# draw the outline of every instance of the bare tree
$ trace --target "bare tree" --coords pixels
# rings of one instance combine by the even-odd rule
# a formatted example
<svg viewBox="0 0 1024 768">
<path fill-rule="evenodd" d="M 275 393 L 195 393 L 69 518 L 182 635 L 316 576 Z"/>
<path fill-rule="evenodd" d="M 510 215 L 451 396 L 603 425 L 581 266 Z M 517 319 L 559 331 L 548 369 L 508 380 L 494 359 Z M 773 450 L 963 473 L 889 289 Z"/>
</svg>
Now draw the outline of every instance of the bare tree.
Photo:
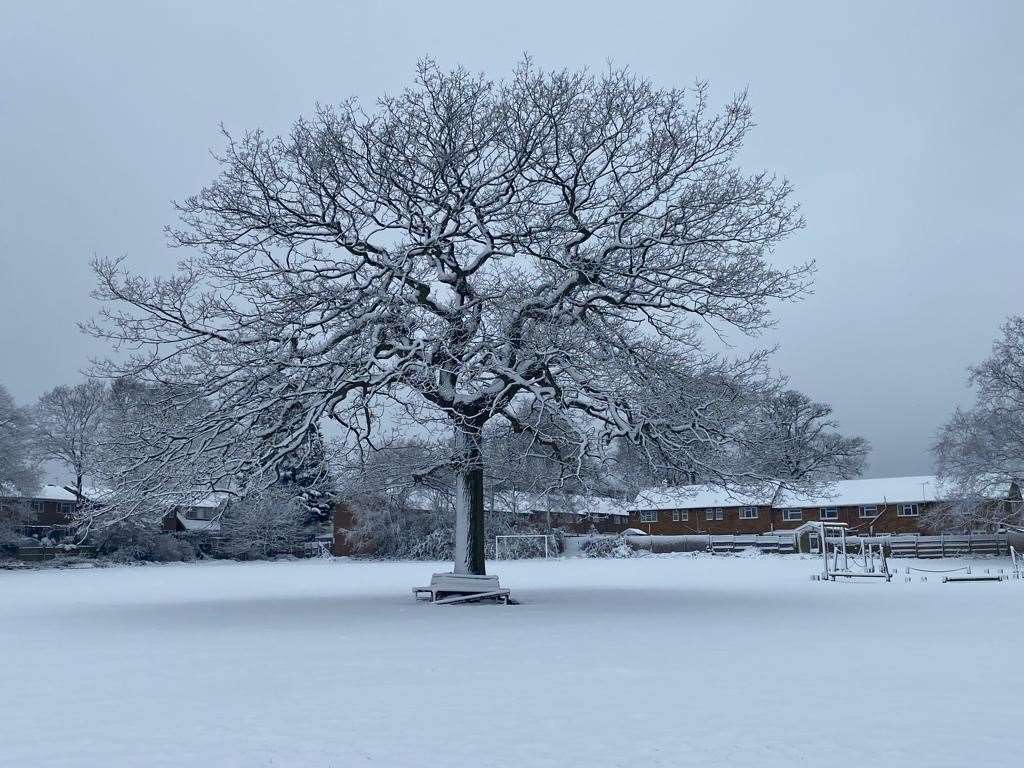
<svg viewBox="0 0 1024 768">
<path fill-rule="evenodd" d="M 939 476 L 952 500 L 940 513 L 945 521 L 969 525 L 975 523 L 986 525 L 1012 524 L 1021 525 L 1024 521 L 1020 503 L 994 503 L 995 499 L 1005 498 L 1007 489 L 1011 484 L 1024 485 L 1024 316 L 1014 316 L 1003 325 L 1001 337 L 994 343 L 990 356 L 978 366 L 970 369 L 970 382 L 976 389 L 975 404 L 969 409 L 957 408 L 949 422 L 941 428 L 934 448 Z"/>
<path fill-rule="evenodd" d="M 525 61 L 508 81 L 494 83 L 461 69 L 442 71 L 430 61 L 421 64 L 415 85 L 397 96 L 383 98 L 369 115 L 350 102 L 299 121 L 288 136 L 273 139 L 258 131 L 227 140 L 217 180 L 179 205 L 182 225 L 170 233 L 174 244 L 191 249 L 172 278 L 154 279 L 124 273 L 121 260 L 96 260 L 97 296 L 110 304 L 88 330 L 121 345 L 145 350 L 102 370 L 180 387 L 181 398 L 210 403 L 161 436 L 158 465 L 186 464 L 209 485 L 221 485 L 274 468 L 322 418 L 335 419 L 360 449 L 372 449 L 379 418 L 452 433 L 444 467 L 455 474 L 455 571 L 484 573 L 484 429 L 494 419 L 526 434 L 533 429 L 516 416 L 524 401 L 560 415 L 581 455 L 598 453 L 620 438 L 654 460 L 699 468 L 704 476 L 732 482 L 758 480 L 738 464 L 738 445 L 764 373 L 761 358 L 723 361 L 704 349 L 702 328 L 730 327 L 752 334 L 768 325 L 768 302 L 795 298 L 807 288 L 811 267 L 775 268 L 767 261 L 772 248 L 802 225 L 787 182 L 763 171 L 747 176 L 735 167 L 735 157 L 752 123 L 744 94 L 713 112 L 703 83 L 691 90 L 661 90 L 626 71 L 544 73 Z"/>
<path fill-rule="evenodd" d="M 32 437 L 30 413 L 24 408 L 17 406 L 13 398 L 4 386 L 0 384 L 0 496 L 16 494 L 29 495 L 37 491 L 41 479 L 39 469 L 32 460 Z"/>
<path fill-rule="evenodd" d="M 237 557 L 267 557 L 277 554 L 289 554 L 306 540 L 307 534 L 303 526 L 306 507 L 303 499 L 278 486 L 271 486 L 256 490 L 244 497 L 230 501 L 221 516 L 222 552 Z"/>
<path fill-rule="evenodd" d="M 33 410 L 35 449 L 40 459 L 61 462 L 74 475 L 74 486 L 79 505 L 83 498 L 83 485 L 85 477 L 94 469 L 94 462 L 107 400 L 107 388 L 100 381 L 88 380 L 71 387 L 59 386 L 42 395 Z"/>
<path fill-rule="evenodd" d="M 870 446 L 863 438 L 845 436 L 840 433 L 831 406 L 811 400 L 807 395 L 791 388 L 769 394 L 764 400 L 760 415 L 746 436 L 748 443 L 743 456 L 764 473 L 772 473 L 784 483 L 805 482 L 809 479 L 824 482 L 858 476 L 863 470 Z"/>
</svg>

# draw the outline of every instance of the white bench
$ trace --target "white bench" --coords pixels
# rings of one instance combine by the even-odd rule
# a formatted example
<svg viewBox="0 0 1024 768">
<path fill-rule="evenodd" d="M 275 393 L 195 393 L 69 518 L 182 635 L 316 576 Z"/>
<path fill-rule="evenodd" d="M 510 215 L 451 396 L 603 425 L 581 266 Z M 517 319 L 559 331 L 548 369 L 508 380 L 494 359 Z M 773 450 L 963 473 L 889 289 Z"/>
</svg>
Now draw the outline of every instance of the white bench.
<svg viewBox="0 0 1024 768">
<path fill-rule="evenodd" d="M 414 587 L 412 591 L 416 599 L 428 600 L 436 604 L 451 604 L 487 600 L 493 600 L 507 604 L 509 600 L 510 590 L 501 588 L 496 575 L 479 575 L 444 573 L 436 573 L 432 575 L 430 586 Z"/>
</svg>

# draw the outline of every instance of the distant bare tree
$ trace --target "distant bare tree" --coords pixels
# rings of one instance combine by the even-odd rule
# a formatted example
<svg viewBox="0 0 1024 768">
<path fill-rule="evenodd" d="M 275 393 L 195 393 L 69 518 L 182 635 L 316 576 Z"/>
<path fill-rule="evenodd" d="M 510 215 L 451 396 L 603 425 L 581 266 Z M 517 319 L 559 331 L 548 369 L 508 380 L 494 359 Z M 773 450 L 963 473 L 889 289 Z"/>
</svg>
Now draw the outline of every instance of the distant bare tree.
<svg viewBox="0 0 1024 768">
<path fill-rule="evenodd" d="M 107 398 L 107 390 L 104 384 L 97 381 L 89 380 L 73 386 L 59 386 L 42 395 L 33 410 L 33 422 L 36 454 L 43 460 L 53 460 L 61 463 L 73 474 L 75 491 L 80 504 L 83 497 L 83 479 L 93 470 Z"/>
<path fill-rule="evenodd" d="M 870 446 L 863 438 L 846 436 L 840 433 L 830 405 L 813 401 L 805 394 L 790 388 L 769 394 L 764 400 L 759 417 L 745 437 L 748 443 L 743 455 L 760 471 L 769 474 L 784 482 L 805 482 L 809 479 L 821 482 L 856 477 L 862 473 Z"/>
<path fill-rule="evenodd" d="M 1021 525 L 1024 521 L 1020 503 L 994 505 L 993 500 L 1004 496 L 1010 483 L 1024 484 L 1024 316 L 1014 316 L 1003 325 L 1001 337 L 994 343 L 990 356 L 978 366 L 970 369 L 970 382 L 976 389 L 975 404 L 969 409 L 956 409 L 950 421 L 942 427 L 934 448 L 939 476 L 955 499 L 941 513 L 947 519 L 954 518 L 966 525 L 976 521 L 984 525 L 1007 523 Z"/>
<path fill-rule="evenodd" d="M 753 412 L 764 374 L 761 356 L 730 363 L 704 350 L 701 325 L 756 333 L 767 325 L 769 301 L 793 299 L 807 288 L 810 265 L 776 269 L 767 261 L 772 248 L 802 225 L 787 182 L 763 171 L 746 176 L 735 167 L 736 154 L 753 122 L 743 94 L 713 113 L 703 84 L 690 91 L 660 90 L 628 72 L 542 72 L 526 61 L 507 82 L 494 83 L 463 70 L 445 71 L 425 61 L 414 86 L 365 114 L 353 102 L 321 110 L 280 139 L 255 132 L 228 139 L 217 180 L 179 206 L 183 226 L 171 233 L 175 244 L 193 249 L 170 279 L 152 279 L 123 272 L 121 260 L 96 260 L 97 296 L 110 304 L 89 330 L 120 345 L 147 350 L 102 369 L 177 388 L 182 399 L 209 403 L 161 435 L 159 465 L 185 464 L 208 485 L 226 484 L 273 470 L 321 418 L 334 419 L 362 449 L 374 449 L 375 424 L 382 415 L 453 434 L 444 468 L 455 476 L 455 571 L 484 573 L 484 432 L 494 419 L 525 435 L 536 430 L 516 416 L 525 401 L 559 416 L 580 456 L 599 454 L 616 439 L 628 440 L 653 461 L 699 468 L 702 476 L 730 482 L 759 481 L 738 463 L 738 440 Z"/>
<path fill-rule="evenodd" d="M 0 496 L 17 494 L 30 495 L 38 490 L 41 477 L 38 468 L 32 459 L 32 437 L 30 413 L 24 408 L 17 406 L 13 398 L 4 386 L 0 384 Z"/>
<path fill-rule="evenodd" d="M 278 486 L 271 486 L 258 489 L 244 497 L 230 502 L 221 515 L 222 552 L 235 557 L 259 558 L 280 554 L 289 554 L 306 540 L 307 536 L 303 526 L 306 508 L 303 499 Z"/>
</svg>

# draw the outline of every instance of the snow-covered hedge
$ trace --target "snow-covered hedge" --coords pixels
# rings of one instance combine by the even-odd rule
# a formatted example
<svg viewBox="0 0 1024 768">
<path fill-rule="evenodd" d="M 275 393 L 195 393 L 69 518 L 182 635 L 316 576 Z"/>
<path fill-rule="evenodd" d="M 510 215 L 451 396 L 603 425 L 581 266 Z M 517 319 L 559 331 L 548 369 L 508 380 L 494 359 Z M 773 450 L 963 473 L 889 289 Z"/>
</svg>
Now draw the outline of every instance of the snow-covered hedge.
<svg viewBox="0 0 1024 768">
<path fill-rule="evenodd" d="M 605 558 L 626 558 L 635 557 L 641 554 L 621 536 L 611 537 L 593 538 L 581 543 L 580 552 L 584 557 Z"/>
<path fill-rule="evenodd" d="M 171 562 L 190 561 L 196 559 L 200 548 L 197 541 L 186 535 L 163 532 L 152 524 L 127 521 L 120 524 L 108 527 L 100 531 L 90 542 L 97 546 L 97 554 L 118 562 Z"/>
</svg>

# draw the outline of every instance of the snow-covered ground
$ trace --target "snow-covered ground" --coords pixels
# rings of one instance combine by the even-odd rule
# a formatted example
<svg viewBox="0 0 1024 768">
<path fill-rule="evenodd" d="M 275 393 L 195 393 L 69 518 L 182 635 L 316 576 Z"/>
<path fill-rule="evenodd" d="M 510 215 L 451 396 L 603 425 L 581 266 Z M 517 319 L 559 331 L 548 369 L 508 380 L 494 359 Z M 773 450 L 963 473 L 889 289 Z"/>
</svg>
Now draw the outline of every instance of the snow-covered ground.
<svg viewBox="0 0 1024 768">
<path fill-rule="evenodd" d="M 827 584 L 809 581 L 818 561 L 796 557 L 718 557 L 681 555 L 620 560 L 505 561 L 492 567 L 523 605 L 437 606 L 413 602 L 409 587 L 429 580 L 433 564 L 320 561 L 0 572 L 0 764 L 14 766 L 586 766 L 740 766 L 859 765 L 898 768 L 1015 765 L 1024 759 L 1020 663 L 1024 638 L 1024 582 L 943 585 L 935 575 L 926 582 Z M 922 568 L 960 567 L 960 560 L 911 562 Z M 991 560 L 980 568 L 1007 568 L 1006 561 Z"/>
</svg>

